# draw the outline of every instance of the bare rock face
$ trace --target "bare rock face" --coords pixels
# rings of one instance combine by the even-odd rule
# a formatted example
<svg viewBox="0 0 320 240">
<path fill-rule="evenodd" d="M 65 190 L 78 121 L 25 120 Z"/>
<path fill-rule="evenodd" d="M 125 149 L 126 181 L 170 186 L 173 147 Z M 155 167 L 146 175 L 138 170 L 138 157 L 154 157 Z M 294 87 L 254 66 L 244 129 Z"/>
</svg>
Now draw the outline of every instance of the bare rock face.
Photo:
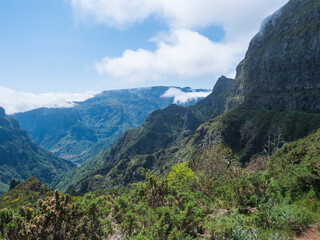
<svg viewBox="0 0 320 240">
<path fill-rule="evenodd" d="M 291 0 L 288 4 L 265 20 L 261 27 L 260 31 L 252 40 L 244 60 L 239 64 L 232 95 L 229 99 L 226 105 L 227 110 L 233 109 L 241 104 L 248 109 L 271 110 L 299 110 L 311 112 L 320 112 L 320 0 Z"/>
</svg>

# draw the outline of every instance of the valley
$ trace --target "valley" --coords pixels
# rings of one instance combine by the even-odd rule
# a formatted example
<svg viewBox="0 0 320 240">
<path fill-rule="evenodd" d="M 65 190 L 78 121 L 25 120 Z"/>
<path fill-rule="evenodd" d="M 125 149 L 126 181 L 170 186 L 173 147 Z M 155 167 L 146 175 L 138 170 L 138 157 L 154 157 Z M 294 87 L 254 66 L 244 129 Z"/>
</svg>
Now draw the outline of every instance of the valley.
<svg viewBox="0 0 320 240">
<path fill-rule="evenodd" d="M 0 237 L 5 239 L 235 239 L 289 240 L 314 238 L 320 240 L 320 90 L 320 0 L 290 0 L 279 10 L 265 20 L 259 31 L 252 39 L 244 58 L 237 67 L 235 79 L 224 76 L 219 77 L 210 93 L 203 89 L 177 88 L 182 94 L 206 92 L 206 97 L 192 98 L 183 105 L 173 97 L 163 97 L 170 87 L 158 87 L 105 91 L 86 101 L 76 103 L 73 108 L 43 108 L 9 116 L 0 107 L 0 194 Z"/>
</svg>

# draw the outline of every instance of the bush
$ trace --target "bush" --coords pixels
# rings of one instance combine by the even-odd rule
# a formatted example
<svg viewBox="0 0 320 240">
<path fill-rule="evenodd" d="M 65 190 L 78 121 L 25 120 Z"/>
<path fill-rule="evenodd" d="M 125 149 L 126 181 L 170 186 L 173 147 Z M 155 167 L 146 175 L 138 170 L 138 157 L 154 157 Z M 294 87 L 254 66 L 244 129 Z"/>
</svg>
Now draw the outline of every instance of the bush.
<svg viewBox="0 0 320 240">
<path fill-rule="evenodd" d="M 288 229 L 288 228 L 292 231 L 296 233 L 300 233 L 301 232 L 308 227 L 313 223 L 313 220 L 311 214 L 304 208 L 300 206 L 290 205 L 277 205 L 272 208 L 272 209 L 270 213 L 270 220 L 272 223 L 272 227 L 276 229 Z"/>
</svg>

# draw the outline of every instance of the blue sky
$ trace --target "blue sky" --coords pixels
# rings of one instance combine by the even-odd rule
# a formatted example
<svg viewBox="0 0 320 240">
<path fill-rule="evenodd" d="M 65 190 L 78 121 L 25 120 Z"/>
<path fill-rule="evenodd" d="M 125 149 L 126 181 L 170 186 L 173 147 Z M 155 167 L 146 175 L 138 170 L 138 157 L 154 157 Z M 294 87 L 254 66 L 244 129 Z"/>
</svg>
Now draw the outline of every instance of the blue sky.
<svg viewBox="0 0 320 240">
<path fill-rule="evenodd" d="M 111 89 L 164 85 L 200 88 L 212 88 L 217 78 L 223 74 L 234 78 L 236 66 L 243 57 L 248 46 L 249 41 L 258 30 L 262 20 L 286 3 L 287 0 L 170 0 L 44 0 L 25 0 L 21 1 L 3 0 L 0 3 L 0 105 L 4 105 L 2 96 L 6 96 L 6 105 L 13 96 L 11 105 L 16 103 L 14 96 L 24 92 L 36 94 L 51 93 L 82 93 L 89 97 L 94 92 Z"/>
<path fill-rule="evenodd" d="M 143 24 L 138 24 L 126 29 L 110 28 L 100 24 L 84 23 L 78 24 L 75 19 L 70 4 L 62 0 L 31 0 L 15 1 L 5 0 L 0 2 L 0 30 L 1 34 L 0 43 L 0 85 L 23 91 L 39 92 L 56 91 L 85 91 L 91 88 L 99 88 L 100 77 L 93 67 L 93 63 L 106 56 L 114 57 L 120 55 L 124 49 L 136 49 L 140 47 L 151 49 L 155 47 L 148 40 L 154 32 L 154 26 L 158 29 L 166 29 L 164 25 L 155 21 L 147 21 Z"/>
</svg>

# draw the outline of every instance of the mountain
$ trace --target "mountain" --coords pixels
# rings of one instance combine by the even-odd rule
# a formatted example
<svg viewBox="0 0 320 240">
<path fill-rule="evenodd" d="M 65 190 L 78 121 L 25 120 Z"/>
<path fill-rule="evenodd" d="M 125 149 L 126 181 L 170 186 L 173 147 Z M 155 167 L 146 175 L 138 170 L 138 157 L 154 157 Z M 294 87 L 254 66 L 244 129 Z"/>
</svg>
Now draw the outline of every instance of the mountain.
<svg viewBox="0 0 320 240">
<path fill-rule="evenodd" d="M 60 182 L 57 178 L 53 184 L 63 190 L 75 189 L 81 193 L 101 188 L 126 184 L 130 182 L 141 180 L 140 171 L 142 167 L 158 172 L 164 172 L 177 162 L 190 161 L 195 161 L 214 149 L 217 144 L 222 143 L 226 146 L 230 147 L 244 165 L 260 157 L 265 158 L 286 142 L 290 142 L 313 133 L 320 127 L 319 101 L 320 91 L 319 73 L 320 55 L 320 2 L 315 0 L 291 0 L 281 9 L 264 21 L 259 32 L 252 40 L 244 60 L 238 65 L 236 78 L 225 105 L 217 111 L 214 106 L 208 108 L 205 114 L 216 111 L 216 115 L 207 115 L 208 119 L 202 118 L 201 102 L 185 110 L 176 106 L 172 106 L 159 112 L 152 113 L 140 128 L 126 132 L 111 148 L 103 152 L 88 165 L 82 173 L 71 175 Z M 206 102 L 213 94 L 202 102 Z M 185 126 L 192 126 L 190 130 Z"/>
<path fill-rule="evenodd" d="M 175 152 L 175 148 L 187 140 L 186 139 L 194 133 L 199 125 L 223 113 L 225 103 L 232 89 L 233 80 L 222 76 L 217 82 L 211 94 L 203 100 L 193 105 L 186 107 L 176 105 L 172 105 L 162 110 L 158 110 L 151 113 L 144 123 L 138 128 L 126 131 L 114 145 L 108 149 L 102 152 L 95 158 L 86 163 L 79 168 L 56 178 L 52 186 L 57 188 L 62 191 L 71 190 L 78 181 L 87 178 L 84 184 L 80 187 L 82 192 L 86 192 L 89 188 L 103 185 L 120 185 L 135 181 L 141 180 L 141 176 L 140 171 L 142 167 L 150 169 L 158 170 L 172 165 L 174 161 L 164 161 L 157 157 L 165 149 L 170 149 L 169 152 Z M 109 178 L 113 179 L 110 182 Z"/>
<path fill-rule="evenodd" d="M 170 87 L 153 87 L 149 88 L 145 88 L 105 91 L 86 101 L 76 103 L 73 108 L 43 108 L 13 115 L 30 134 L 34 140 L 42 147 L 58 156 L 76 163 L 82 164 L 86 160 L 98 154 L 101 150 L 106 148 L 112 143 L 116 141 L 126 130 L 140 126 L 150 113 L 158 109 L 162 109 L 168 106 L 176 100 L 171 94 L 167 97 L 162 96 L 169 91 L 173 90 L 179 94 L 192 94 L 196 92 L 208 92 L 208 90 Z M 191 105 L 204 97 L 196 98 L 190 95 L 185 97 L 186 102 L 179 102 L 182 104 Z"/>
<path fill-rule="evenodd" d="M 0 238 L 7 239 L 77 239 L 85 237 L 95 239 L 258 239 L 318 239 L 320 212 L 320 133 L 320 120 L 317 84 L 320 80 L 312 77 L 313 68 L 303 64 L 311 59 L 317 59 L 320 53 L 315 47 L 313 53 L 308 53 L 308 46 L 300 45 L 306 49 L 291 49 L 294 59 L 277 58 L 278 51 L 272 51 L 279 46 L 270 44 L 277 39 L 281 45 L 290 36 L 290 44 L 297 46 L 315 34 L 320 35 L 319 18 L 320 0 L 292 0 L 279 11 L 265 21 L 259 34 L 252 41 L 245 59 L 239 66 L 236 81 L 221 77 L 208 97 L 194 105 L 185 107 L 175 105 L 153 112 L 139 128 L 129 130 L 112 146 L 78 168 L 55 178 L 53 185 L 63 190 L 81 193 L 90 192 L 82 196 L 61 195 L 56 190 L 53 196 L 33 206 L 28 204 L 17 209 L 2 209 L 0 216 Z M 21 184 L 0 199 L 9 203 L 17 199 L 16 192 L 21 192 L 23 198 L 31 188 Z M 255 41 L 259 41 L 262 34 L 268 35 L 274 33 L 270 40 L 257 47 Z M 265 71 L 271 66 L 282 72 L 259 72 L 265 64 Z M 142 172 L 146 180 L 123 188 L 116 187 L 141 180 Z M 288 26 L 279 31 L 272 26 Z M 286 76 L 297 76 L 296 82 L 291 78 L 286 80 Z M 250 62 L 250 58 L 265 62 Z M 242 162 L 243 166 L 238 165 L 237 159 Z M 39 183 L 34 179 L 35 185 L 39 188 Z M 307 53 L 300 55 L 294 51 Z M 107 190 L 91 192 L 98 189 Z M 142 167 L 150 171 L 142 171 Z M 305 71 L 302 76 L 299 71 Z"/>
<path fill-rule="evenodd" d="M 248 109 L 261 110 L 275 110 L 279 111 L 288 110 L 296 110 L 320 113 L 320 84 L 319 80 L 320 68 L 320 18 L 319 1 L 313 0 L 291 0 L 282 8 L 264 21 L 259 32 L 252 40 L 244 60 L 239 64 L 232 95 L 228 101 L 227 109 L 232 109 L 241 104 Z"/>
<path fill-rule="evenodd" d="M 98 191 L 75 197 L 55 191 L 53 195 L 34 178 L 27 180 L 0 198 L 0 207 L 13 207 L 1 209 L 0 220 L 0 239 L 81 239 L 85 238 L 92 239 L 255 239 L 263 240 L 279 239 L 317 239 L 320 211 L 320 132 L 286 145 L 271 156 L 268 165 L 264 164 L 264 169 L 254 168 L 243 169 L 235 165 L 225 170 L 226 163 L 221 159 L 220 171 L 209 172 L 205 170 L 206 175 L 181 163 L 174 167 L 168 175 L 160 176 L 151 173 L 146 174 L 147 181 L 131 185 L 127 188 L 114 189 L 107 191 Z M 214 163 L 214 159 L 206 159 L 210 163 Z M 38 203 L 34 204 L 38 198 Z"/>
<path fill-rule="evenodd" d="M 21 128 L 17 120 L 5 114 L 4 109 L 0 107 L 0 194 L 8 190 L 10 181 L 12 178 L 23 180 L 35 175 L 38 178 L 44 183 L 49 184 L 55 176 L 65 171 L 72 169 L 75 165 L 70 162 L 56 157 L 52 154 L 44 150 L 31 140 L 30 136 L 25 130 Z"/>
<path fill-rule="evenodd" d="M 285 142 L 290 142 L 315 132 L 320 126 L 319 116 L 320 102 L 320 81 L 318 76 L 320 69 L 320 2 L 315 0 L 291 0 L 282 8 L 264 21 L 258 34 L 252 39 L 244 60 L 238 66 L 232 93 L 226 104 L 226 112 L 222 117 L 211 124 L 206 124 L 199 129 L 197 135 L 201 134 L 202 140 L 194 144 L 197 149 L 213 136 L 219 136 L 225 144 L 229 146 L 239 155 L 242 162 L 247 162 L 256 155 L 265 152 L 267 145 L 274 145 L 275 141 L 280 141 L 280 146 Z"/>
</svg>

